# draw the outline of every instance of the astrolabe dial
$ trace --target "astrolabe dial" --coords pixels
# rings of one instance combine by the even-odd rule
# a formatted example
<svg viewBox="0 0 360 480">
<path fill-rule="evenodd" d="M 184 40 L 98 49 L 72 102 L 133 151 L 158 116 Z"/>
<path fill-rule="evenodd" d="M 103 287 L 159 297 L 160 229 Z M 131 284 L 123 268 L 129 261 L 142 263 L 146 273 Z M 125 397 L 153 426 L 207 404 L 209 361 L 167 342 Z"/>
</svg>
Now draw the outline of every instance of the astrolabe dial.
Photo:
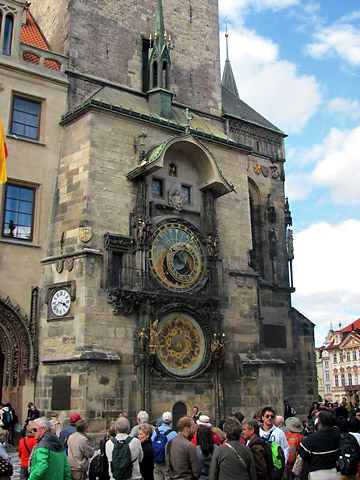
<svg viewBox="0 0 360 480">
<path fill-rule="evenodd" d="M 189 228 L 182 223 L 174 222 L 169 222 L 158 227 L 153 234 L 153 239 L 151 248 L 149 254 L 149 259 L 150 269 L 157 280 L 161 285 L 170 290 L 178 292 L 189 292 L 195 290 L 201 286 L 204 280 L 205 274 L 205 255 L 200 241 L 196 234 Z"/>
<path fill-rule="evenodd" d="M 187 314 L 178 312 L 180 313 L 169 314 L 159 325 L 159 332 L 157 338 L 157 356 L 164 368 L 171 374 L 182 377 L 191 375 L 198 371 L 203 361 L 205 349 L 204 344 L 205 344 L 204 337 L 201 327 L 194 318 Z"/>
</svg>

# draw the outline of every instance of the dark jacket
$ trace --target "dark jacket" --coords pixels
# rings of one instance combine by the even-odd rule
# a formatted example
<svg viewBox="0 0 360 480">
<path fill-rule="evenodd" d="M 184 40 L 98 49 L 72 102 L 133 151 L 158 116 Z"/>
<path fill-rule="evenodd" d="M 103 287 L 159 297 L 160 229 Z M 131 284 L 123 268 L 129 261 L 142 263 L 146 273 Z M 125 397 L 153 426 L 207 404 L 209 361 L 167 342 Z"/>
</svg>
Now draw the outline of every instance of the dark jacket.
<svg viewBox="0 0 360 480">
<path fill-rule="evenodd" d="M 267 480 L 268 476 L 267 475 L 267 466 L 265 458 L 265 454 L 264 439 L 257 435 L 255 435 L 253 439 L 248 443 L 248 447 L 249 447 L 254 458 L 255 464 L 256 476 L 257 480 Z"/>
<path fill-rule="evenodd" d="M 154 476 L 153 472 L 154 468 L 154 454 L 153 447 L 151 439 L 149 439 L 141 443 L 144 456 L 142 461 L 140 463 L 140 471 L 142 476 L 144 480 L 154 480 Z"/>
<path fill-rule="evenodd" d="M 302 458 L 308 462 L 310 472 L 335 468 L 339 455 L 340 429 L 335 426 L 333 427 L 324 427 L 304 438 L 300 446 L 300 454 Z"/>
<path fill-rule="evenodd" d="M 209 480 L 256 480 L 256 472 L 254 459 L 250 449 L 246 446 L 243 445 L 238 441 L 231 440 L 227 442 L 236 450 L 237 454 L 225 444 L 217 447 L 214 452 L 210 468 L 209 476 Z M 238 455 L 242 458 L 242 461 L 239 460 Z"/>
<path fill-rule="evenodd" d="M 37 445 L 34 446 L 31 458 L 31 464 L 29 480 L 35 480 L 39 479 L 46 480 L 70 480 L 70 467 L 62 444 L 57 436 L 53 434 L 49 434 L 42 437 Z"/>
<path fill-rule="evenodd" d="M 197 455 L 195 446 L 186 438 L 181 434 L 177 434 L 173 439 L 166 444 L 166 464 L 169 471 L 170 480 L 171 479 L 197 480 L 200 476 L 201 470 L 201 465 Z"/>
<path fill-rule="evenodd" d="M 62 443 L 65 443 L 69 436 L 77 431 L 75 425 L 71 424 L 70 425 L 64 428 L 60 433 L 60 434 L 59 438 Z"/>
<path fill-rule="evenodd" d="M 216 444 L 213 444 L 213 452 L 206 456 L 203 453 L 200 445 L 196 445 L 196 452 L 201 464 L 201 471 L 200 480 L 208 480 L 209 476 L 209 471 L 213 453 L 215 448 L 216 448 Z"/>
</svg>

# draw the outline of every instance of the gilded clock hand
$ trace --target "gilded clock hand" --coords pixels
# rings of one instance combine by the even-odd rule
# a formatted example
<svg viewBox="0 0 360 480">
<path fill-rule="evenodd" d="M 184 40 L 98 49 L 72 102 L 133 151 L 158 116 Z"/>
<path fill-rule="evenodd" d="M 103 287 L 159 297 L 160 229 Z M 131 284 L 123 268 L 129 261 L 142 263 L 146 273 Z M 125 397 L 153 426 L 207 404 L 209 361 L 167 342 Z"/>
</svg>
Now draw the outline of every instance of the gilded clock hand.
<svg viewBox="0 0 360 480">
<path fill-rule="evenodd" d="M 172 247 L 172 245 L 168 245 L 161 237 L 161 236 L 158 237 L 159 239 L 163 244 L 164 245 L 170 250 Z"/>
</svg>

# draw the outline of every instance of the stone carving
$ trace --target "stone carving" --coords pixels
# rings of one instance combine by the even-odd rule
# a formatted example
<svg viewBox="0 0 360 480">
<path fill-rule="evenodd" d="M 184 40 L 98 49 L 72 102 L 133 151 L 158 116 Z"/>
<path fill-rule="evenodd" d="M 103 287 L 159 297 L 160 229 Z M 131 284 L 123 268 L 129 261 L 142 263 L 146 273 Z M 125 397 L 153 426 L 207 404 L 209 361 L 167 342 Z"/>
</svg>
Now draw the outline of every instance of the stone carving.
<svg viewBox="0 0 360 480">
<path fill-rule="evenodd" d="M 277 242 L 277 238 L 276 233 L 274 228 L 272 228 L 269 230 L 268 237 L 269 239 L 270 255 L 273 259 L 274 258 L 277 256 L 278 251 Z"/>
<path fill-rule="evenodd" d="M 63 271 L 64 266 L 64 262 L 61 258 L 60 260 L 57 260 L 55 266 L 57 272 L 60 273 Z"/>
<path fill-rule="evenodd" d="M 269 167 L 267 167 L 263 165 L 261 167 L 261 171 L 264 177 L 268 177 L 270 173 Z"/>
<path fill-rule="evenodd" d="M 185 128 L 185 134 L 189 134 L 190 133 L 191 125 L 191 121 L 193 117 L 190 112 L 188 107 L 187 109 L 186 107 L 185 116 L 186 121 Z"/>
<path fill-rule="evenodd" d="M 174 207 L 176 209 L 181 210 L 183 207 L 185 199 L 185 195 L 184 194 L 181 190 L 177 189 L 174 190 L 170 189 L 168 193 L 168 201 L 169 205 Z"/>
<path fill-rule="evenodd" d="M 140 353 L 145 354 L 147 350 L 147 341 L 149 338 L 149 337 L 146 333 L 145 328 L 141 328 L 140 332 L 138 334 L 139 347 Z"/>
<path fill-rule="evenodd" d="M 150 238 L 151 232 L 151 224 L 150 220 L 147 220 L 141 217 L 137 219 L 136 226 L 136 239 L 139 246 L 144 246 L 149 238 Z"/>
<path fill-rule="evenodd" d="M 105 233 L 104 236 L 104 248 L 108 250 L 126 251 L 130 249 L 133 244 L 133 240 L 129 237 L 127 237 L 119 235 L 107 233 Z"/>
<path fill-rule="evenodd" d="M 208 255 L 211 257 L 217 257 L 218 255 L 219 250 L 218 246 L 219 240 L 218 235 L 213 235 L 209 234 L 207 237 L 207 247 Z"/>
<path fill-rule="evenodd" d="M 292 218 L 290 209 L 288 199 L 288 197 L 286 197 L 285 200 L 284 209 L 285 225 L 288 226 L 292 226 Z"/>
<path fill-rule="evenodd" d="M 293 260 L 294 259 L 294 255 L 293 238 L 293 233 L 292 229 L 288 229 L 287 232 L 287 255 L 289 260 Z"/>
<path fill-rule="evenodd" d="M 213 337 L 211 344 L 211 352 L 213 359 L 219 363 L 219 366 L 222 366 L 222 364 L 225 358 L 226 350 L 226 346 L 229 342 L 230 341 L 226 341 L 226 337 L 225 333 L 219 334 L 215 333 L 214 332 Z"/>
<path fill-rule="evenodd" d="M 246 286 L 250 289 L 254 287 L 255 283 L 254 278 L 252 277 L 247 277 L 245 281 Z"/>
<path fill-rule="evenodd" d="M 278 179 L 280 176 L 280 171 L 277 165 L 272 165 L 269 167 L 271 172 L 271 177 L 274 179 Z"/>
<path fill-rule="evenodd" d="M 73 270 L 74 264 L 74 258 L 69 258 L 65 260 L 65 265 L 66 269 L 70 272 Z"/>
<path fill-rule="evenodd" d="M 158 335 L 157 329 L 159 322 L 157 318 L 152 324 L 150 328 L 150 333 L 149 350 L 149 354 L 151 355 L 155 355 L 157 347 L 156 344 L 157 335 Z"/>
<path fill-rule="evenodd" d="M 169 166 L 169 175 L 175 177 L 177 176 L 177 166 L 173 163 L 172 162 Z"/>
</svg>

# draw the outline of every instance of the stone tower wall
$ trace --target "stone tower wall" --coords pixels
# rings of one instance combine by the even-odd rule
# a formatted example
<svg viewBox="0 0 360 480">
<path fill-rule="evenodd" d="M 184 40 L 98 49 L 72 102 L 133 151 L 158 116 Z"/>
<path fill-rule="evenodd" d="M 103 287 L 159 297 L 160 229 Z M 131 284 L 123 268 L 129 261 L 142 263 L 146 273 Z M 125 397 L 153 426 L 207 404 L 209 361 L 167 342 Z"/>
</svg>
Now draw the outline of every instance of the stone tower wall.
<svg viewBox="0 0 360 480">
<path fill-rule="evenodd" d="M 49 42 L 52 49 L 70 56 L 70 70 L 89 75 L 120 84 L 139 91 L 142 91 L 142 38 L 147 38 L 154 33 L 156 0 L 132 0 L 88 2 L 87 0 L 61 0 L 57 3 L 50 0 L 34 0 L 31 9 L 36 19 Z M 181 3 L 175 0 L 163 0 L 163 5 L 166 30 L 171 36 L 174 47 L 172 51 L 172 66 L 171 89 L 175 95 L 174 100 L 218 115 L 221 110 L 219 40 L 218 29 L 218 0 L 191 0 Z M 74 104 L 80 103 L 87 91 L 74 84 L 73 88 L 78 93 L 71 98 Z"/>
</svg>

